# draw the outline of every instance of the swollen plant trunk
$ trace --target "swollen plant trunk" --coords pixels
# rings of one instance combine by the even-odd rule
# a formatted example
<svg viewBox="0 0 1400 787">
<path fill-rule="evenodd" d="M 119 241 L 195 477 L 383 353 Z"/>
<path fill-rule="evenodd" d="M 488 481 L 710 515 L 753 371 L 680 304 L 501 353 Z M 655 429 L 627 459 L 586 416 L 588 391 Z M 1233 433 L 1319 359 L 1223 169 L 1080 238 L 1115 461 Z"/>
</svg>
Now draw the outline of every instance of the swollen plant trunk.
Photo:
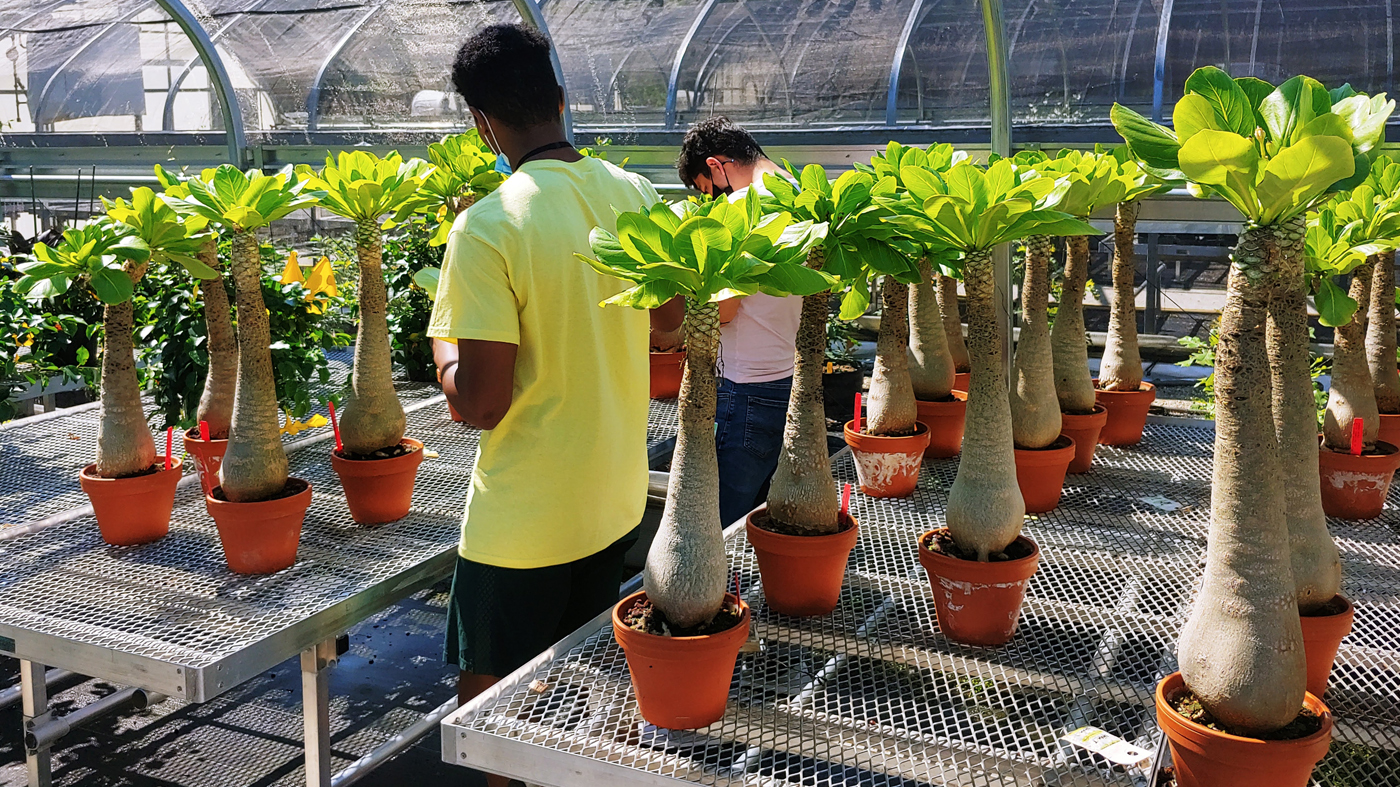
<svg viewBox="0 0 1400 787">
<path fill-rule="evenodd" d="M 288 461 L 280 441 L 278 404 L 270 352 L 270 336 L 268 316 L 261 288 L 261 263 L 256 232 L 239 230 L 232 238 L 231 271 L 234 281 L 238 316 L 238 369 L 234 408 L 228 446 L 219 472 L 223 495 L 231 502 L 254 502 L 274 498 L 284 490 L 288 474 Z"/>
<path fill-rule="evenodd" d="M 207 337 L 208 368 L 196 416 L 197 421 L 207 422 L 211 439 L 227 439 L 231 425 L 237 375 L 238 349 L 232 323 L 227 292 L 222 275 L 201 281 L 202 298 Z M 216 271 L 221 269 L 217 254 L 217 240 L 212 237 L 205 242 L 199 254 L 200 261 Z"/>
<path fill-rule="evenodd" d="M 103 322 L 104 338 L 100 387 L 101 408 L 95 473 L 102 478 L 117 478 L 131 476 L 148 470 L 155 462 L 156 448 L 145 418 L 133 353 L 133 303 L 128 299 L 120 303 L 105 305 Z M 133 282 L 139 280 L 140 274 L 128 267 Z"/>
<path fill-rule="evenodd" d="M 839 528 L 839 504 L 836 486 L 831 473 L 827 442 L 822 373 L 825 359 L 826 335 L 830 296 L 826 292 L 804 297 L 796 343 L 795 367 L 781 450 L 767 500 L 770 518 L 791 530 L 818 535 L 836 533 Z M 818 245 L 808 253 L 807 266 L 819 271 L 824 264 L 824 249 Z"/>
<path fill-rule="evenodd" d="M 1379 418 L 1374 386 L 1368 365 L 1365 344 L 1367 310 L 1358 308 L 1350 322 L 1335 329 L 1333 362 L 1330 387 L 1323 425 L 1324 444 L 1327 449 L 1344 453 L 1350 451 L 1353 423 L 1356 418 L 1363 419 L 1363 438 L 1365 450 L 1374 450 L 1379 435 Z M 1369 304 L 1374 257 L 1369 257 L 1353 273 L 1349 294 L 1358 304 Z"/>
<path fill-rule="evenodd" d="M 946 511 L 947 525 L 954 540 L 963 551 L 975 552 L 979 561 L 988 561 L 991 554 L 1001 552 L 1019 536 L 1024 522 L 1025 504 L 1017 484 L 1010 408 L 1002 358 L 1002 339 L 997 319 L 991 251 L 968 252 L 964 260 L 964 282 L 967 289 L 972 371 L 965 416 L 966 429 L 956 478 L 950 490 Z"/>
<path fill-rule="evenodd" d="M 1397 370 L 1395 255 L 1393 250 L 1376 255 L 1373 276 L 1366 337 L 1366 350 L 1379 413 L 1400 415 L 1400 374 Z"/>
<path fill-rule="evenodd" d="M 1140 203 L 1136 201 L 1119 203 L 1116 207 L 1114 229 L 1114 253 L 1112 265 L 1112 274 L 1114 293 L 1107 338 L 1099 376 L 1099 387 L 1104 390 L 1119 391 L 1139 391 L 1142 381 L 1142 367 L 1138 341 L 1134 283 L 1136 264 L 1134 246 Z"/>
<path fill-rule="evenodd" d="M 649 551 L 643 575 L 647 596 L 674 627 L 692 628 L 709 622 L 721 608 L 728 579 L 718 495 L 718 471 L 714 432 L 716 408 L 715 367 L 720 339 L 720 325 L 717 303 L 699 304 L 687 299 L 684 323 L 688 343 L 685 370 L 679 396 L 680 427 L 671 465 L 669 489 L 658 531 Z"/>
<path fill-rule="evenodd" d="M 358 283 L 359 316 L 352 381 L 340 418 L 341 437 L 346 453 L 365 455 L 397 446 L 403 438 L 406 426 L 406 416 L 393 385 L 391 351 L 387 325 L 387 295 L 382 269 L 382 232 L 376 221 L 362 221 L 357 224 L 356 241 L 359 274 Z"/>
<path fill-rule="evenodd" d="M 1306 662 L 1291 570 L 1279 451 L 1272 410 L 1272 380 L 1266 345 L 1266 327 L 1273 271 L 1281 267 L 1280 254 L 1301 255 L 1301 221 L 1280 227 L 1254 227 L 1242 234 L 1229 275 L 1226 304 L 1221 318 L 1215 368 L 1216 412 L 1217 417 L 1211 515 L 1205 571 L 1193 610 L 1180 635 L 1177 658 L 1186 684 L 1217 719 L 1236 734 L 1257 735 L 1283 727 L 1299 713 L 1306 688 Z"/>
<path fill-rule="evenodd" d="M 868 433 L 881 436 L 905 436 L 916 432 L 917 406 L 908 365 L 909 322 L 908 287 L 891 276 L 884 276 L 881 289 L 882 307 L 880 327 L 877 339 L 877 348 L 870 388 L 870 405 Z"/>
<path fill-rule="evenodd" d="M 1026 241 L 1025 279 L 1021 294 L 1022 315 L 1020 336 L 1016 346 L 1010 403 L 1014 444 L 1025 449 L 1043 448 L 1053 443 L 1060 435 L 1062 424 L 1061 412 L 1056 394 L 1048 322 L 1048 288 L 1049 262 L 1054 250 L 1050 236 L 1030 236 Z"/>
<path fill-rule="evenodd" d="M 954 382 L 955 364 L 949 351 L 948 342 L 933 282 L 931 263 L 924 257 L 919 261 L 920 282 L 908 286 L 910 334 L 909 373 L 915 398 L 921 401 L 942 402 L 950 399 Z"/>
<path fill-rule="evenodd" d="M 1330 601 L 1340 590 L 1341 568 L 1338 550 L 1328 531 L 1321 498 L 1317 440 L 1316 404 L 1310 370 L 1308 320 L 1301 255 L 1280 255 L 1277 282 L 1270 302 L 1267 338 L 1269 361 L 1272 373 L 1273 414 L 1280 455 L 1280 470 L 1291 555 L 1291 568 L 1299 609 L 1305 613 Z"/>
<path fill-rule="evenodd" d="M 1089 365 L 1083 307 L 1089 260 L 1089 241 L 1087 236 L 1071 236 L 1066 238 L 1066 262 L 1063 279 L 1063 285 L 1051 337 L 1056 392 L 1062 412 L 1073 414 L 1090 414 L 1095 406 L 1095 393 Z"/>
<path fill-rule="evenodd" d="M 947 340 L 949 352 L 954 363 L 956 373 L 967 373 L 971 368 L 968 350 L 964 337 L 957 292 L 957 280 L 950 276 L 940 273 L 938 277 L 937 298 Z"/>
</svg>

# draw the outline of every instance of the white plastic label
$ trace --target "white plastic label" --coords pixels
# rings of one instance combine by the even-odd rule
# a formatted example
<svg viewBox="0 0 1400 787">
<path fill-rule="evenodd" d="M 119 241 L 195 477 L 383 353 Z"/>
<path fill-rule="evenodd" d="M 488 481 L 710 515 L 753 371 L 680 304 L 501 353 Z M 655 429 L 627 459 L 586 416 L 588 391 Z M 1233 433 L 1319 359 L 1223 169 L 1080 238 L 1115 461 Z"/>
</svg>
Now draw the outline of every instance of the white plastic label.
<svg viewBox="0 0 1400 787">
<path fill-rule="evenodd" d="M 1126 742 L 1122 739 L 1096 727 L 1086 726 L 1071 731 L 1062 736 L 1062 739 L 1076 746 L 1098 754 L 1116 764 L 1147 769 L 1151 767 L 1151 754 Z"/>
<path fill-rule="evenodd" d="M 1160 496 L 1141 497 L 1138 500 L 1165 512 L 1171 512 L 1179 510 L 1183 507 L 1181 504 L 1168 498 Z"/>
</svg>

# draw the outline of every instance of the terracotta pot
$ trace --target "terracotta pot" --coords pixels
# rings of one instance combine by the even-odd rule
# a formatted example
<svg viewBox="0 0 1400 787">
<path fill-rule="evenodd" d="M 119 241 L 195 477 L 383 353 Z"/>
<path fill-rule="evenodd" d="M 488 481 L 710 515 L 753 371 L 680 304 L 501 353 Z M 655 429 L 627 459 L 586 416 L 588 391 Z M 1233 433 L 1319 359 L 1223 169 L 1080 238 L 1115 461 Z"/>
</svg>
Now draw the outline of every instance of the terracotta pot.
<svg viewBox="0 0 1400 787">
<path fill-rule="evenodd" d="M 342 457 L 335 451 L 331 452 L 331 466 L 340 478 L 352 519 L 361 524 L 380 524 L 400 520 L 408 514 L 411 505 L 417 470 L 423 459 L 423 443 L 411 438 L 404 438 L 400 444 L 410 447 L 410 453 L 386 459 L 354 460 Z"/>
<path fill-rule="evenodd" d="M 1029 556 L 1015 560 L 992 562 L 966 560 L 931 551 L 923 545 L 934 531 L 928 531 L 921 536 L 917 544 L 919 560 L 928 575 L 932 588 L 938 625 L 943 635 L 954 642 L 983 646 L 997 646 L 1007 643 L 1014 635 L 1027 585 L 1038 566 L 1039 550 L 1035 542 L 1021 535 L 1016 539 L 1033 549 Z"/>
<path fill-rule="evenodd" d="M 1068 469 L 1069 473 L 1077 474 L 1089 471 L 1101 431 L 1108 420 L 1108 411 L 1102 404 L 1096 404 L 1093 413 L 1085 415 L 1062 413 L 1062 434 L 1073 439 L 1075 446 L 1075 456 Z"/>
<path fill-rule="evenodd" d="M 916 434 L 903 437 L 885 437 L 851 431 L 854 423 L 849 421 L 844 426 L 845 442 L 852 448 L 861 492 L 871 497 L 896 498 L 910 496 L 917 486 L 922 460 L 930 439 L 928 425 L 916 422 Z"/>
<path fill-rule="evenodd" d="M 1400 446 L 1400 414 L 1394 414 L 1380 413 L 1379 416 L 1380 421 L 1379 428 L 1378 440 Z"/>
<path fill-rule="evenodd" d="M 971 372 L 961 372 L 955 374 L 953 389 L 956 391 L 969 391 Z"/>
<path fill-rule="evenodd" d="M 95 474 L 96 464 L 90 465 L 80 471 L 80 486 L 90 499 L 103 540 L 110 545 L 127 546 L 152 542 L 163 538 L 168 532 L 177 484 L 182 476 L 183 461 L 174 460 L 169 470 L 163 469 L 165 457 L 159 454 L 155 460 L 162 469 L 145 475 L 123 478 L 103 478 Z"/>
<path fill-rule="evenodd" d="M 1329 710 L 1315 695 L 1306 694 L 1304 705 L 1321 716 L 1322 728 L 1308 737 L 1294 740 L 1270 741 L 1241 737 L 1213 730 L 1184 718 L 1170 704 L 1186 688 L 1180 672 L 1174 672 L 1158 683 L 1155 696 L 1158 723 L 1168 739 L 1176 775 L 1176 787 L 1307 787 L 1316 764 L 1327 754 L 1330 745 L 1333 719 Z"/>
<path fill-rule="evenodd" d="M 1324 696 L 1333 664 L 1342 639 L 1351 631 L 1355 610 L 1351 602 L 1340 594 L 1335 597 L 1345 603 L 1346 609 L 1333 615 L 1315 616 L 1304 615 L 1300 617 L 1307 660 L 1307 691 L 1318 697 Z"/>
<path fill-rule="evenodd" d="M 289 478 L 285 491 L 291 494 L 273 500 L 239 503 L 218 499 L 219 488 L 206 498 L 207 507 L 216 524 L 229 570 L 241 574 L 269 574 L 295 564 L 301 528 L 312 497 L 311 484 L 301 479 Z"/>
<path fill-rule="evenodd" d="M 1050 446 L 1042 449 L 1024 449 L 1018 448 L 1014 450 L 1018 485 L 1025 503 L 1026 513 L 1042 513 L 1050 511 L 1057 507 L 1060 500 L 1065 479 L 1070 464 L 1075 460 L 1077 451 L 1075 440 L 1062 433 Z"/>
<path fill-rule="evenodd" d="M 219 472 L 222 460 L 228 445 L 228 439 L 211 439 L 207 441 L 200 439 L 198 429 L 187 430 L 184 436 L 184 449 L 193 458 L 204 495 L 209 495 L 219 484 Z"/>
<path fill-rule="evenodd" d="M 1382 514 L 1392 477 L 1400 462 L 1400 449 L 1391 443 L 1377 442 L 1376 453 L 1354 456 L 1348 453 L 1339 453 L 1320 446 L 1319 452 L 1322 505 L 1327 516 L 1356 520 L 1374 519 Z"/>
<path fill-rule="evenodd" d="M 936 402 L 916 401 L 918 421 L 928 426 L 930 434 L 929 446 L 923 455 L 928 458 L 947 458 L 955 456 L 960 452 L 963 438 L 967 393 L 962 390 L 954 390 L 952 394 L 954 399 L 948 402 Z"/>
<path fill-rule="evenodd" d="M 1099 381 L 1095 380 L 1097 402 L 1108 410 L 1107 422 L 1099 434 L 1099 442 L 1106 445 L 1134 445 L 1140 442 L 1150 406 L 1155 399 L 1155 385 L 1143 381 L 1138 391 L 1108 391 L 1096 388 Z"/>
<path fill-rule="evenodd" d="M 463 423 L 464 419 L 460 414 L 451 404 L 449 400 L 446 403 L 450 420 L 457 423 Z"/>
<path fill-rule="evenodd" d="M 746 525 L 747 537 L 756 554 L 768 607 L 781 614 L 800 617 L 826 615 L 836 608 L 842 587 L 848 557 L 858 538 L 858 522 L 847 513 L 838 514 L 844 529 L 834 534 L 814 536 L 799 536 L 774 533 L 755 523 L 756 518 L 761 522 L 767 518 L 766 503 L 748 515 Z"/>
<path fill-rule="evenodd" d="M 739 649 L 749 637 L 750 609 L 732 594 L 726 594 L 727 601 L 741 603 L 742 615 L 740 622 L 728 630 L 711 635 L 688 637 L 665 637 L 637 631 L 625 626 L 620 615 L 646 596 L 643 590 L 625 598 L 614 606 L 612 618 L 615 639 L 624 651 L 641 715 L 648 722 L 656 726 L 671 729 L 692 729 L 706 726 L 719 720 L 724 714 Z"/>
<path fill-rule="evenodd" d="M 650 397 L 654 399 L 673 399 L 678 398 L 683 374 L 684 362 L 686 355 L 685 350 L 675 352 L 650 352 L 651 365 L 650 380 Z"/>
</svg>

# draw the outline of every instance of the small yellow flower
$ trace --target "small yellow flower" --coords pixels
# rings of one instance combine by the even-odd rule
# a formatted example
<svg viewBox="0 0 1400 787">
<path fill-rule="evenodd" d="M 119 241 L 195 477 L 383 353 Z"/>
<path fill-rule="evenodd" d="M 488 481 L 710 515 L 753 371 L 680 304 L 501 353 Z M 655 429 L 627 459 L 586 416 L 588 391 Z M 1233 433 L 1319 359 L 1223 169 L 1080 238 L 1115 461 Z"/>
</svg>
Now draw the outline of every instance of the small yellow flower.
<svg viewBox="0 0 1400 787">
<path fill-rule="evenodd" d="M 305 281 L 299 264 L 297 252 L 291 249 L 286 264 L 279 278 L 279 284 L 300 283 Z"/>
</svg>

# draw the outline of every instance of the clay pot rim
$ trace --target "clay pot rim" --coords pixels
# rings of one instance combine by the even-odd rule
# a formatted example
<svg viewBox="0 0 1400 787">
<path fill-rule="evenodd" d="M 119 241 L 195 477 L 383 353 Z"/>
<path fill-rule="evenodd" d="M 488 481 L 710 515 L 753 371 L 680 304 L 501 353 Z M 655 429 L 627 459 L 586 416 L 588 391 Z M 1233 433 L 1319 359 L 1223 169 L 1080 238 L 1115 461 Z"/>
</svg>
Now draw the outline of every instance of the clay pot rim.
<svg viewBox="0 0 1400 787">
<path fill-rule="evenodd" d="M 1181 729 L 1199 737 L 1220 739 L 1236 746 L 1300 748 L 1319 743 L 1323 738 L 1330 739 L 1334 721 L 1330 708 L 1311 692 L 1305 693 L 1304 706 L 1316 713 L 1322 721 L 1320 729 L 1311 735 L 1298 739 L 1268 741 L 1256 738 L 1240 736 L 1208 728 L 1182 716 L 1170 703 L 1164 692 L 1167 683 L 1173 683 L 1173 698 L 1179 693 L 1176 688 L 1187 689 L 1179 669 L 1158 681 L 1154 694 L 1156 707 L 1164 718 L 1169 718 L 1173 724 L 1161 723 L 1161 727 L 1180 725 Z"/>
<path fill-rule="evenodd" d="M 1057 453 L 1074 451 L 1077 444 L 1071 435 L 1060 433 L 1050 445 L 1040 448 L 1024 448 L 1017 446 L 1013 446 L 1015 453 L 1043 457 L 1048 460 L 1042 464 L 1053 464 L 1053 456 Z M 1061 441 L 1068 443 L 1061 446 Z"/>
<path fill-rule="evenodd" d="M 673 360 L 678 356 L 683 356 L 687 353 L 685 349 L 673 351 L 665 351 L 649 350 L 652 363 L 662 363 L 666 361 Z"/>
<path fill-rule="evenodd" d="M 959 405 L 965 407 L 968 396 L 968 392 L 957 389 L 952 389 L 950 395 L 954 398 L 950 401 L 935 401 L 916 399 L 916 406 L 952 408 Z"/>
<path fill-rule="evenodd" d="M 1354 616 L 1355 612 L 1355 607 L 1352 601 L 1341 593 L 1337 593 L 1331 600 L 1340 599 L 1346 604 L 1346 608 L 1340 612 L 1335 613 L 1328 615 L 1299 615 L 1304 620 L 1310 620 L 1318 622 L 1323 621 L 1336 620 L 1346 616 Z"/>
<path fill-rule="evenodd" d="M 845 422 L 842 429 L 846 435 L 861 440 L 911 440 L 929 434 L 929 427 L 922 422 L 916 420 L 916 429 L 913 435 L 894 436 L 876 435 L 865 432 L 855 432 L 851 430 L 854 420 Z"/>
<path fill-rule="evenodd" d="M 1106 424 L 1108 416 L 1108 411 L 1106 406 L 1096 401 L 1093 411 L 1087 414 L 1069 413 L 1061 412 L 1062 423 L 1067 419 L 1081 419 L 1090 423 L 1079 425 L 1082 429 L 1092 428 L 1097 421 Z"/>
<path fill-rule="evenodd" d="M 142 481 L 156 478 L 166 473 L 181 473 L 183 466 L 183 457 L 171 457 L 171 469 L 160 468 L 153 472 L 132 476 L 113 478 L 103 477 L 95 474 L 96 463 L 89 464 L 79 471 L 81 480 L 88 482 L 119 482 Z M 157 454 L 155 464 L 162 464 L 166 455 Z"/>
<path fill-rule="evenodd" d="M 711 634 L 679 637 L 658 635 L 632 629 L 623 622 L 619 613 L 624 607 L 629 609 L 647 595 L 645 590 L 639 590 L 625 597 L 613 606 L 611 616 L 614 629 L 627 632 L 628 639 L 635 637 L 638 641 L 646 643 L 672 642 L 679 643 L 712 641 L 730 634 L 737 629 L 744 629 L 746 639 L 751 616 L 750 607 L 746 602 L 731 592 L 726 591 L 725 596 L 726 601 L 732 600 L 740 606 L 741 612 L 739 622 L 729 629 Z"/>
<path fill-rule="evenodd" d="M 184 431 L 184 441 L 204 444 L 227 443 L 230 438 L 214 438 L 212 437 L 208 440 L 203 440 L 199 435 L 198 428 L 196 427 Z"/>
<path fill-rule="evenodd" d="M 1374 453 L 1363 453 L 1359 455 L 1353 455 L 1348 452 L 1336 451 L 1325 446 L 1323 434 L 1318 434 L 1320 452 L 1359 461 L 1382 459 L 1395 459 L 1397 454 L 1400 454 L 1400 446 L 1377 439 L 1376 444 L 1376 449 Z"/>
<path fill-rule="evenodd" d="M 405 460 L 416 455 L 421 456 L 425 445 L 420 441 L 413 438 L 405 437 L 400 440 L 399 445 L 410 444 L 411 449 L 408 453 L 390 457 L 383 457 L 367 459 L 352 459 L 341 456 L 334 448 L 331 452 L 332 459 L 337 462 L 352 466 L 358 465 L 366 467 L 373 464 L 395 460 Z"/>
<path fill-rule="evenodd" d="M 244 506 L 274 506 L 287 504 L 303 496 L 310 497 L 312 488 L 310 481 L 289 475 L 283 491 L 294 485 L 301 485 L 301 489 L 291 494 L 286 494 L 272 499 L 246 502 L 237 502 L 219 499 L 213 496 L 212 492 L 221 490 L 221 484 L 213 487 L 210 494 L 205 494 L 206 502 L 210 507 Z"/>
<path fill-rule="evenodd" d="M 1098 378 L 1093 378 L 1092 381 L 1095 392 L 1105 394 L 1129 397 L 1142 395 L 1150 392 L 1155 394 L 1155 384 L 1145 381 L 1140 382 L 1138 391 L 1121 391 L 1104 389 L 1100 387 Z"/>
<path fill-rule="evenodd" d="M 818 543 L 824 540 L 835 541 L 852 537 L 853 531 L 858 534 L 859 528 L 859 521 L 848 512 L 839 512 L 838 516 L 843 522 L 849 521 L 851 526 L 843 528 L 835 533 L 806 535 L 796 535 L 774 532 L 755 523 L 755 516 L 762 513 L 766 516 L 768 504 L 764 503 L 747 514 L 745 519 L 746 531 L 751 532 L 758 531 L 762 534 L 761 538 L 772 543 L 800 543 L 805 544 Z M 750 536 L 749 540 L 752 545 L 753 540 Z"/>
<path fill-rule="evenodd" d="M 1033 550 L 1031 554 L 1023 558 L 1013 560 L 990 562 L 984 563 L 975 559 L 970 559 L 948 555 L 928 549 L 923 545 L 928 536 L 939 530 L 946 530 L 947 527 L 930 529 L 921 534 L 915 543 L 920 555 L 929 559 L 940 562 L 946 562 L 956 565 L 980 564 L 988 566 L 1019 566 L 1031 561 L 1037 561 L 1041 553 L 1038 543 L 1023 533 L 1017 536 L 1016 541 L 1024 541 L 1032 546 Z"/>
</svg>

